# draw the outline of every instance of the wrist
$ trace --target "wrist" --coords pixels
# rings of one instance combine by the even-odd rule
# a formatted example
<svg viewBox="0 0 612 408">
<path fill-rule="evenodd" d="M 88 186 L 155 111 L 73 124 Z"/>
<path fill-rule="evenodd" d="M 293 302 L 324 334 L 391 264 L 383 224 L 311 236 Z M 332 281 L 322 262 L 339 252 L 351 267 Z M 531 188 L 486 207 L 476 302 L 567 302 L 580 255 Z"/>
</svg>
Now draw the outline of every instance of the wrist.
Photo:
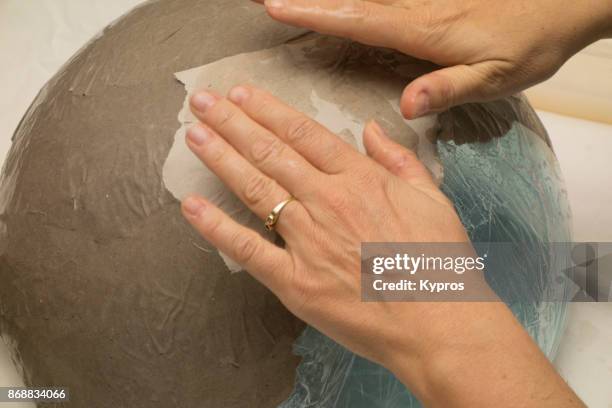
<svg viewBox="0 0 612 408">
<path fill-rule="evenodd" d="M 429 407 L 490 406 L 505 408 L 520 406 L 545 408 L 572 407 L 585 407 L 579 399 L 556 372 L 553 367 L 505 305 L 501 302 L 475 302 L 471 303 L 448 303 L 444 305 L 429 303 L 433 320 L 424 321 L 421 326 L 410 328 L 420 335 L 421 340 L 416 348 L 397 348 L 387 367 L 411 390 L 424 405 Z"/>
<path fill-rule="evenodd" d="M 539 351 L 505 305 L 501 302 L 474 302 L 466 303 L 432 304 L 431 308 L 436 310 L 430 318 L 423 322 L 423 326 L 414 329 L 419 333 L 418 338 L 392 347 L 386 358 L 388 367 L 404 385 L 409 388 L 425 406 L 452 406 L 459 400 L 464 401 L 473 399 L 473 405 L 477 405 L 480 398 L 489 399 L 494 397 L 485 397 L 481 388 L 483 378 L 503 372 L 505 363 L 512 365 L 513 349 L 523 350 L 523 354 L 528 353 L 532 354 L 531 358 L 542 358 Z M 503 387 L 497 387 L 499 393 Z"/>
</svg>

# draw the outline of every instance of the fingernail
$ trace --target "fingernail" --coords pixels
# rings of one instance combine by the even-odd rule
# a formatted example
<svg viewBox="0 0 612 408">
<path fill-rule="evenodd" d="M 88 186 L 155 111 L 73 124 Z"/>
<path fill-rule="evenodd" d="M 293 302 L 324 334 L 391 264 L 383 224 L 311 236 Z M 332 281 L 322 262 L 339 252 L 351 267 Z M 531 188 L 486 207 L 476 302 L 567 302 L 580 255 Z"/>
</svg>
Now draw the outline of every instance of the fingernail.
<svg viewBox="0 0 612 408">
<path fill-rule="evenodd" d="M 209 136 L 208 131 L 199 125 L 193 125 L 187 132 L 187 137 L 190 142 L 198 146 L 202 145 L 206 140 Z"/>
<path fill-rule="evenodd" d="M 204 205 L 202 201 L 195 197 L 187 197 L 183 202 L 183 207 L 185 211 L 186 212 L 190 215 L 193 216 L 197 216 L 201 211 L 204 207 Z"/>
<path fill-rule="evenodd" d="M 415 97 L 414 102 L 414 117 L 419 117 L 425 114 L 429 111 L 430 107 L 429 96 L 424 90 Z"/>
<path fill-rule="evenodd" d="M 250 95 L 250 94 L 249 90 L 244 87 L 240 86 L 237 86 L 230 90 L 228 97 L 231 101 L 237 104 L 239 104 L 246 100 Z"/>
<path fill-rule="evenodd" d="M 276 9 L 284 7 L 285 3 L 285 1 L 283 0 L 265 0 L 264 5 L 268 8 L 276 8 Z"/>
<path fill-rule="evenodd" d="M 204 112 L 215 104 L 216 98 L 211 94 L 207 92 L 202 91 L 197 93 L 192 96 L 191 101 L 192 106 L 196 108 L 199 112 Z"/>
</svg>

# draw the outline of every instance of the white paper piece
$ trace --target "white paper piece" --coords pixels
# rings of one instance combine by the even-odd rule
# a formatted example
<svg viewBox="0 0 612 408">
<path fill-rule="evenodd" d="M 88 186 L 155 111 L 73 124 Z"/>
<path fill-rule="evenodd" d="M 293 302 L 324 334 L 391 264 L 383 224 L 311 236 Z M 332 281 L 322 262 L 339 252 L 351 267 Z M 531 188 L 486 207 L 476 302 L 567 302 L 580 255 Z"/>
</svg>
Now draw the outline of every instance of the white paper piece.
<svg viewBox="0 0 612 408">
<path fill-rule="evenodd" d="M 267 90 L 288 104 L 314 118 L 363 153 L 362 133 L 364 125 L 369 119 L 375 118 L 395 140 L 416 151 L 436 176 L 441 177 L 441 167 L 436 159 L 435 145 L 426 139 L 434 133 L 437 122 L 434 116 L 406 122 L 399 112 L 399 97 L 408 80 L 399 73 L 403 67 L 399 62 L 389 57 L 390 51 L 371 52 L 367 48 L 334 38 L 317 36 L 273 48 L 229 57 L 212 63 L 175 74 L 176 78 L 184 84 L 187 92 L 183 107 L 178 116 L 181 125 L 175 135 L 175 140 L 163 168 L 163 177 L 166 187 L 179 200 L 191 193 L 197 193 L 210 200 L 241 223 L 265 235 L 262 220 L 249 211 L 222 182 L 194 156 L 185 143 L 185 130 L 197 120 L 189 110 L 189 97 L 198 90 L 209 89 L 224 94 L 237 84 L 248 83 Z M 240 271 L 240 266 L 221 253 L 231 272 Z M 380 64 L 380 58 L 387 58 L 386 64 Z"/>
</svg>

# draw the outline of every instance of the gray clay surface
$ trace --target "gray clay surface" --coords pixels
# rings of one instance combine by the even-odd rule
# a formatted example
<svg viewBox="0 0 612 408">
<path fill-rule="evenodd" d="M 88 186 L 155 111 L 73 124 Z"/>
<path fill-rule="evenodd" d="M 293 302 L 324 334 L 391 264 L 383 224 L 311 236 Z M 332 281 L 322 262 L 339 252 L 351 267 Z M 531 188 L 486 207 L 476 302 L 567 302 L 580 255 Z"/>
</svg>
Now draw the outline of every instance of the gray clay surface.
<svg viewBox="0 0 612 408">
<path fill-rule="evenodd" d="M 287 397 L 293 385 L 297 357 L 291 354 L 291 345 L 303 326 L 265 289 L 245 273 L 230 275 L 221 258 L 183 221 L 177 200 L 165 189 L 160 174 L 178 124 L 176 116 L 185 96 L 184 87 L 175 79 L 173 73 L 232 55 L 275 46 L 301 33 L 272 22 L 259 7 L 243 0 L 185 0 L 149 2 L 123 17 L 82 50 L 46 85 L 20 124 L 4 168 L 1 186 L 0 331 L 10 344 L 28 386 L 68 386 L 72 392 L 70 407 L 272 407 Z"/>
</svg>

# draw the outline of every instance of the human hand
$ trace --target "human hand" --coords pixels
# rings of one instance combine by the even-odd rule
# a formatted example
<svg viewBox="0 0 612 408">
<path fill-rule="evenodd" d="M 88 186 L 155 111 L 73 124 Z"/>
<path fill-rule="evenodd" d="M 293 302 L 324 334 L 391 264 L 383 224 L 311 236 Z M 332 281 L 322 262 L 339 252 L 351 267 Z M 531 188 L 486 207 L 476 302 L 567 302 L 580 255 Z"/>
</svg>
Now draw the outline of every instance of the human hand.
<svg viewBox="0 0 612 408">
<path fill-rule="evenodd" d="M 552 76 L 569 57 L 590 43 L 612 33 L 612 3 L 608 0 L 591 0 L 562 4 L 555 0 L 532 1 L 528 0 L 472 0 L 468 1 L 446 0 L 266 0 L 265 5 L 270 16 L 281 22 L 347 38 L 370 45 L 391 48 L 409 55 L 436 63 L 444 68 L 419 77 L 405 88 L 401 101 L 401 112 L 408 118 L 414 118 L 428 113 L 442 111 L 459 104 L 492 100 L 521 91 Z"/>
<path fill-rule="evenodd" d="M 494 401 L 499 406 L 558 406 L 559 401 L 579 402 L 502 302 L 361 302 L 360 252 L 361 242 L 453 242 L 470 244 L 467 235 L 452 205 L 436 186 L 427 170 L 414 154 L 388 139 L 376 123 L 370 122 L 364 130 L 364 143 L 369 157 L 361 154 L 316 122 L 287 106 L 265 92 L 250 86 L 233 88 L 227 99 L 204 91 L 191 98 L 192 111 L 201 122 L 187 131 L 187 144 L 196 155 L 231 188 L 246 205 L 263 220 L 276 205 L 291 195 L 297 198 L 285 206 L 276 228 L 285 241 L 285 248 L 278 247 L 250 229 L 240 225 L 203 197 L 191 196 L 182 201 L 183 214 L 205 239 L 237 261 L 257 279 L 273 291 L 294 314 L 353 351 L 388 368 L 398 376 L 424 404 L 434 406 L 490 406 Z M 483 389 L 484 382 L 495 378 L 501 371 L 507 380 Z M 499 403 L 500 392 L 508 404 Z M 550 391 L 555 390 L 555 398 L 549 399 Z"/>
<path fill-rule="evenodd" d="M 397 327 L 393 322 L 399 310 L 361 302 L 360 267 L 361 242 L 468 242 L 468 237 L 451 203 L 441 192 L 415 154 L 383 135 L 381 128 L 373 121 L 364 130 L 364 144 L 370 157 L 363 155 L 313 120 L 285 105 L 266 92 L 252 87 L 238 87 L 231 92 L 228 99 L 209 94 L 196 95 L 192 100 L 192 111 L 203 122 L 188 131 L 188 145 L 209 168 L 260 218 L 265 219 L 275 205 L 291 195 L 296 199 L 284 208 L 276 229 L 287 244 L 284 249 L 277 247 L 254 232 L 237 224 L 207 201 L 200 199 L 186 201 L 185 210 L 191 209 L 191 204 L 202 204 L 195 215 L 185 214 L 207 240 L 235 260 L 272 290 L 294 314 L 361 354 L 381 363 L 386 358 L 373 342 L 386 328 Z M 197 144 L 198 136 L 205 137 L 203 143 Z"/>
</svg>

